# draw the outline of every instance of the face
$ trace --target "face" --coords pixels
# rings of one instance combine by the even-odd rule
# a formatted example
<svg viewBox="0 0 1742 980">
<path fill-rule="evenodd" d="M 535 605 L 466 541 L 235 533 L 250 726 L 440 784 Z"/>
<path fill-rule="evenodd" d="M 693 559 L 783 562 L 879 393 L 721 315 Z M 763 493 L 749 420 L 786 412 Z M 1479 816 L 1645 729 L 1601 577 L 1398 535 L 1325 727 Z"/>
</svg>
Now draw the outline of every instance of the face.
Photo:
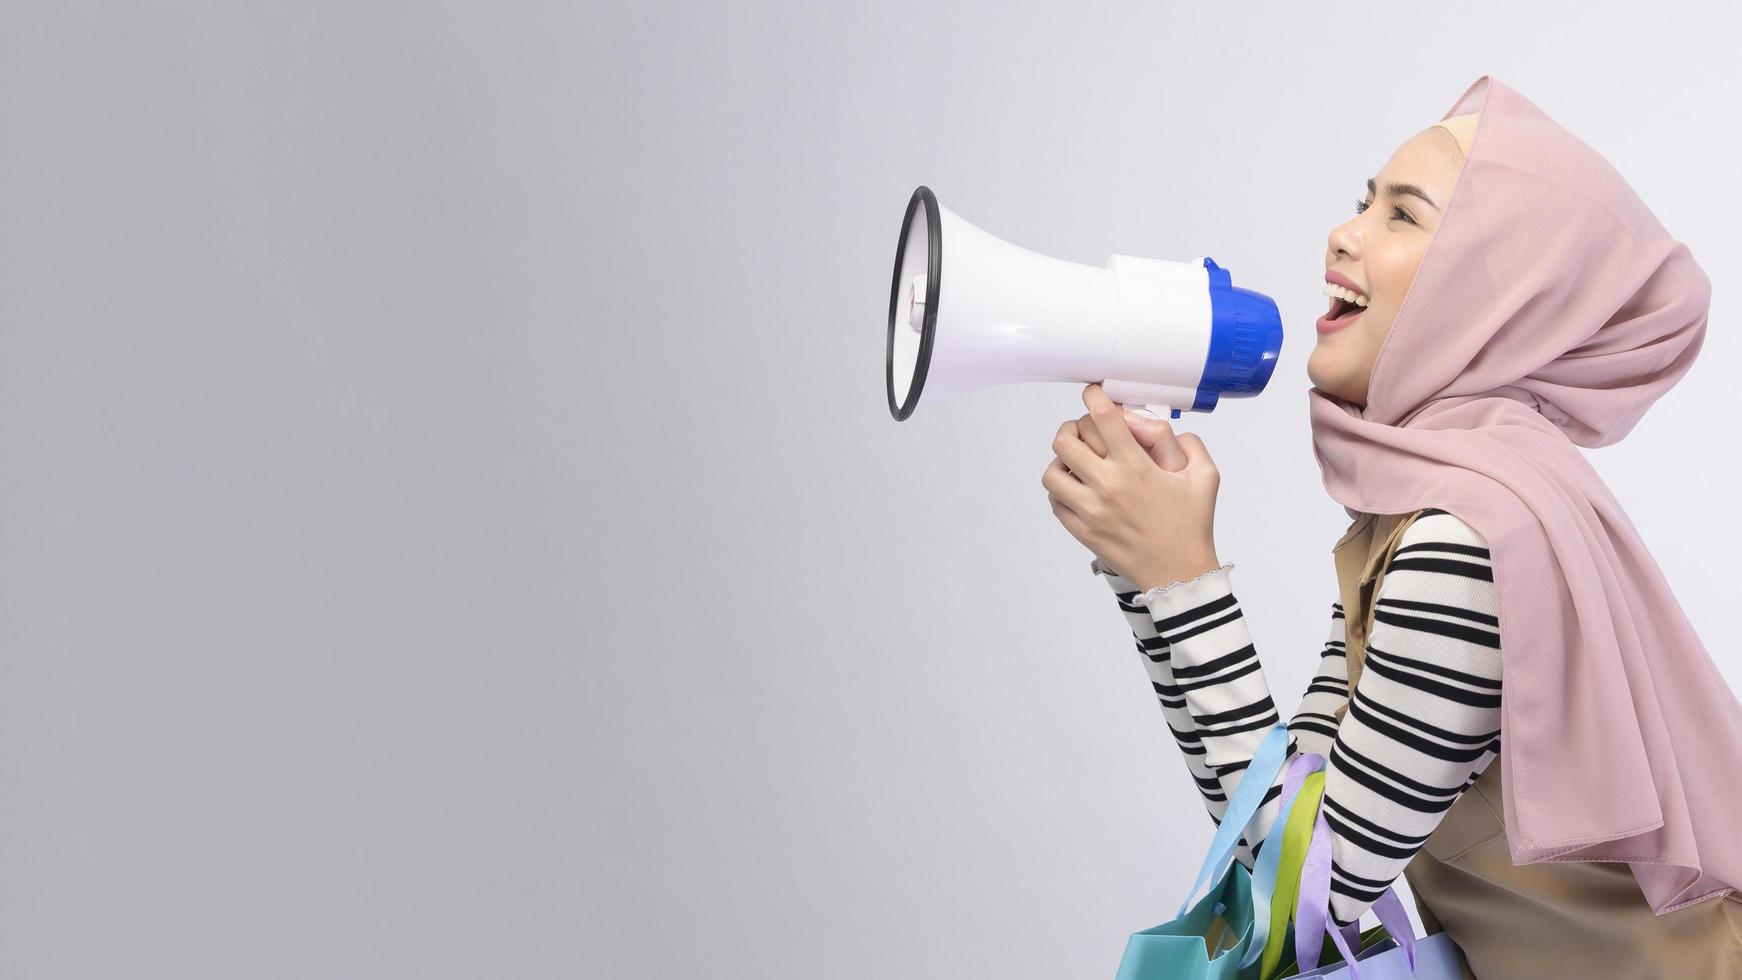
<svg viewBox="0 0 1742 980">
<path fill-rule="evenodd" d="M 1479 115 L 1472 112 L 1429 127 L 1400 146 L 1370 181 L 1354 215 L 1330 232 L 1325 260 L 1327 275 L 1337 274 L 1364 296 L 1365 310 L 1328 326 L 1321 319 L 1315 347 L 1308 360 L 1307 372 L 1315 387 L 1344 400 L 1365 407 L 1372 368 L 1453 189 Z M 1348 305 L 1327 297 L 1327 308 L 1335 313 Z"/>
</svg>

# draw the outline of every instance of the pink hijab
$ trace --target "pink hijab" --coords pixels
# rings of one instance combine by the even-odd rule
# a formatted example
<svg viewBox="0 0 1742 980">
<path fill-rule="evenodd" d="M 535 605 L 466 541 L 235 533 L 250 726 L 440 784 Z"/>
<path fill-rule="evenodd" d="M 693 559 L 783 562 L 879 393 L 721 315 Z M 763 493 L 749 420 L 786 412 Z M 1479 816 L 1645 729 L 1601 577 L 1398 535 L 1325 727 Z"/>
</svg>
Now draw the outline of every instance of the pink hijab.
<svg viewBox="0 0 1742 980">
<path fill-rule="evenodd" d="M 1619 442 L 1653 403 L 1689 370 L 1704 341 L 1711 285 L 1685 244 L 1673 239 L 1610 163 L 1518 93 L 1484 74 L 1441 119 L 1479 110 L 1478 128 L 1447 205 L 1372 371 L 1367 406 L 1357 407 L 1313 387 L 1308 391 L 1314 446 L 1327 492 L 1354 517 L 1438 507 L 1459 516 L 1488 540 L 1498 595 L 1503 671 L 1501 757 L 1505 823 L 1513 861 L 1626 861 L 1656 914 L 1726 894 L 1742 883 L 1742 706 L 1710 658 L 1640 536 L 1580 449 Z"/>
</svg>

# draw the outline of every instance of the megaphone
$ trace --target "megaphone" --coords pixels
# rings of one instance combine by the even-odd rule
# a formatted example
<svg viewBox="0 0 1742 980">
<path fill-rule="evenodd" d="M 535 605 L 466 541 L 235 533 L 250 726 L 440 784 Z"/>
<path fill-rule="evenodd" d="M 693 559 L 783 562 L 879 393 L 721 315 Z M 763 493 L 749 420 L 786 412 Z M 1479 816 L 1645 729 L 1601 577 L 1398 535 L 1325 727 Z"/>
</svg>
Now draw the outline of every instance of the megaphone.
<svg viewBox="0 0 1742 980">
<path fill-rule="evenodd" d="M 886 367 L 889 410 L 897 421 L 908 419 L 924 393 L 929 401 L 983 386 L 1032 381 L 1099 382 L 1112 401 L 1155 418 L 1214 410 L 1221 396 L 1251 397 L 1261 393 L 1273 373 L 1283 336 L 1276 303 L 1264 294 L 1232 285 L 1229 273 L 1207 256 L 1179 262 L 1114 254 L 1103 269 L 1053 258 L 1002 241 L 940 206 L 934 193 L 922 184 L 912 194 L 901 226 L 890 296 Z"/>
</svg>

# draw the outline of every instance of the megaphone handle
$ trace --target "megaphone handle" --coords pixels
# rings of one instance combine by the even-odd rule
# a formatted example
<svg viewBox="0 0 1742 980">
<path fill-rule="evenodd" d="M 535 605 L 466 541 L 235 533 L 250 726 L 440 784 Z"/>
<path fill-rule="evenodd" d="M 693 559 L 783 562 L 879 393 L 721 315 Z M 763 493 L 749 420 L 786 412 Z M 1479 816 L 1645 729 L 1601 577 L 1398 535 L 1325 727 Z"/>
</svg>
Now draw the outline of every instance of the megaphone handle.
<svg viewBox="0 0 1742 980">
<path fill-rule="evenodd" d="M 1168 420 L 1163 418 L 1164 415 L 1170 415 L 1172 419 L 1179 419 L 1181 412 L 1177 409 L 1173 409 L 1168 406 L 1159 404 L 1147 404 L 1139 408 L 1130 408 L 1134 413 L 1143 415 L 1156 420 Z"/>
</svg>

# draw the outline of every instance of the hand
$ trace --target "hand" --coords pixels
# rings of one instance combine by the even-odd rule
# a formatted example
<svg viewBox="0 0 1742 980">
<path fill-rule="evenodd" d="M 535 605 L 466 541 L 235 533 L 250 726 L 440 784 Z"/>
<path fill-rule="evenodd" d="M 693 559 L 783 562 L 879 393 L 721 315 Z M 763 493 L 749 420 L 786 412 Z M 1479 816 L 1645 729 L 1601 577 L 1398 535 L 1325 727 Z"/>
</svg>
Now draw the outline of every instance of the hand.
<svg viewBox="0 0 1742 980">
<path fill-rule="evenodd" d="M 1170 423 L 1123 412 L 1096 383 L 1085 387 L 1083 400 L 1090 413 L 1062 424 L 1052 444 L 1056 454 L 1041 478 L 1054 513 L 1065 528 L 1103 562 L 1143 590 L 1188 579 L 1218 567 L 1213 540 L 1213 521 L 1220 476 L 1200 438 L 1192 432 L 1175 437 Z"/>
</svg>

